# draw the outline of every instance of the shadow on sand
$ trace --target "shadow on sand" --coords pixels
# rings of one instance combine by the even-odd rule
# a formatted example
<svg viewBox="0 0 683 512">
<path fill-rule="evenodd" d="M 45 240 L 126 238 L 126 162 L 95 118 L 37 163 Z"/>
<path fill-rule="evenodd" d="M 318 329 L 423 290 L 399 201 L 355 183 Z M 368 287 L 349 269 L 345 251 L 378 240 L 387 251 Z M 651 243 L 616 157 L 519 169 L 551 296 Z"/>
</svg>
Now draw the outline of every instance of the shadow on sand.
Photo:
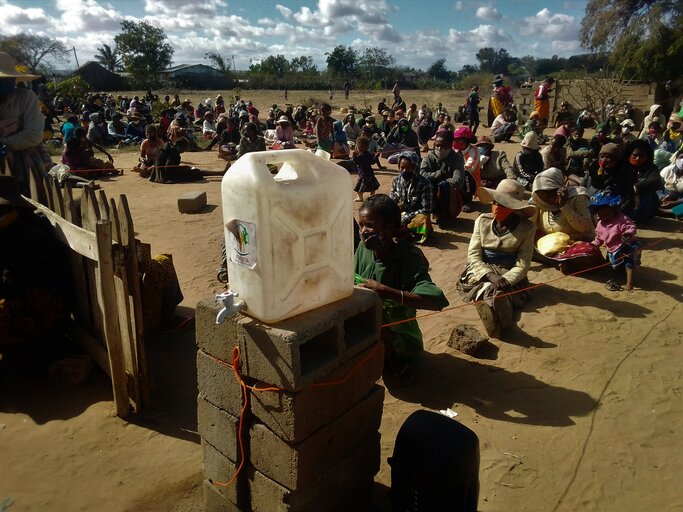
<svg viewBox="0 0 683 512">
<path fill-rule="evenodd" d="M 76 385 L 65 385 L 47 378 L 50 363 L 69 354 L 83 354 L 79 346 L 67 344 L 58 354 L 43 358 L 37 358 L 35 347 L 21 347 L 9 353 L 5 351 L 4 363 L 0 369 L 0 412 L 11 413 L 23 413 L 29 415 L 35 423 L 41 425 L 53 420 L 64 420 L 78 416 L 95 403 L 110 402 L 112 411 L 114 410 L 111 381 L 97 365 L 83 383 Z M 197 386 L 194 323 L 189 323 L 185 328 L 156 336 L 146 343 L 148 368 L 149 366 L 151 403 L 140 414 L 130 414 L 124 421 L 153 430 L 165 435 L 198 443 L 200 439 L 197 430 Z"/>
<path fill-rule="evenodd" d="M 415 364 L 415 377 L 413 383 L 404 387 L 393 386 L 389 379 L 385 380 L 388 391 L 396 398 L 432 409 L 450 408 L 454 403 L 461 403 L 474 409 L 478 414 L 491 419 L 516 423 L 549 426 L 569 426 L 574 424 L 571 416 L 586 416 L 597 406 L 597 402 L 587 393 L 549 385 L 524 372 L 513 372 L 500 368 L 460 358 L 446 353 L 436 354 L 425 352 Z"/>
</svg>

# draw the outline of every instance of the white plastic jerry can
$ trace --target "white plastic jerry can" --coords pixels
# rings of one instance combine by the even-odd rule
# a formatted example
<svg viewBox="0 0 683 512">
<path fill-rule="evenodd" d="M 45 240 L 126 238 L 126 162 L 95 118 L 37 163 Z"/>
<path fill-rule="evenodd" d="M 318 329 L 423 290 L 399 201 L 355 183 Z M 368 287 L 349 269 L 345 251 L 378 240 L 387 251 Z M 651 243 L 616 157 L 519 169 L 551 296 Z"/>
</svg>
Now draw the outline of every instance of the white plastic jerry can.
<svg viewBox="0 0 683 512">
<path fill-rule="evenodd" d="M 246 153 L 231 166 L 222 181 L 223 214 L 230 286 L 246 303 L 245 313 L 267 323 L 274 323 L 349 296 L 353 293 L 353 217 L 351 177 L 345 169 L 306 150 L 287 150 Z M 271 175 L 266 164 L 283 164 L 276 176 Z"/>
</svg>

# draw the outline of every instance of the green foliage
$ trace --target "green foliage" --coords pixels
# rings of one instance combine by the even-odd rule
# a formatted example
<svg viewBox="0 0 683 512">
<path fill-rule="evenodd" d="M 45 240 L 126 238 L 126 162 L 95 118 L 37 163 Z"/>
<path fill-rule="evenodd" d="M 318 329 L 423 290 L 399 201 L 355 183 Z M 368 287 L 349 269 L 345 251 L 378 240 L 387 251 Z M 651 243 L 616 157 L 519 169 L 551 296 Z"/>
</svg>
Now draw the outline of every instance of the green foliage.
<svg viewBox="0 0 683 512">
<path fill-rule="evenodd" d="M 313 62 L 312 56 L 305 56 L 301 55 L 303 56 L 292 58 L 289 64 L 291 73 L 302 73 L 308 75 L 314 75 L 318 74 L 317 66 Z"/>
<path fill-rule="evenodd" d="M 332 75 L 339 76 L 346 78 L 352 77 L 355 71 L 358 59 L 357 53 L 350 47 L 345 47 L 342 45 L 338 45 L 330 52 L 324 53 L 327 57 L 326 61 L 328 70 Z"/>
<path fill-rule="evenodd" d="M 653 80 L 661 82 L 681 76 L 681 68 L 680 64 L 683 60 L 683 38 L 680 32 L 681 23 L 683 23 L 683 16 L 677 26 L 668 25 L 659 20 L 651 20 L 649 34 L 646 34 L 644 30 L 631 32 L 621 37 L 617 42 L 610 56 L 610 62 L 618 73 L 641 80 Z"/>
<path fill-rule="evenodd" d="M 122 57 L 125 68 L 131 75 L 133 80 L 143 86 L 152 87 L 158 83 L 158 73 L 171 65 L 174 48 L 168 43 L 166 35 L 163 29 L 157 27 L 146 21 L 139 22 L 124 20 L 121 24 L 122 32 L 115 37 L 115 43 Z"/>
<path fill-rule="evenodd" d="M 98 48 L 95 57 L 96 61 L 108 70 L 113 72 L 122 70 L 122 60 L 116 47 L 112 49 L 108 44 L 103 44 L 103 46 Z"/>
<path fill-rule="evenodd" d="M 610 53 L 610 61 L 615 67 L 617 71 L 641 80 L 658 80 L 680 77 L 683 40 L 681 25 L 683 21 L 683 3 L 679 0 L 589 0 L 581 24 L 580 38 L 583 47 Z"/>
<path fill-rule="evenodd" d="M 91 85 L 79 76 L 76 76 L 57 83 L 55 88 L 56 92 L 64 96 L 72 98 L 78 103 L 83 103 L 88 94 L 91 92 Z"/>
<path fill-rule="evenodd" d="M 378 47 L 370 47 L 365 49 L 363 53 L 358 57 L 356 65 L 356 72 L 358 76 L 363 76 L 371 83 L 387 74 L 388 70 L 394 63 L 394 58 L 388 53 L 387 49 Z"/>
<path fill-rule="evenodd" d="M 498 49 L 497 51 L 490 47 L 481 48 L 477 53 L 476 57 L 480 64 L 479 67 L 481 71 L 489 73 L 500 74 L 507 73 L 509 66 L 517 63 L 517 59 L 511 56 L 508 51 L 503 48 Z"/>
<path fill-rule="evenodd" d="M 446 59 L 442 58 L 434 62 L 427 70 L 427 74 L 437 80 L 446 81 L 450 80 L 450 72 L 446 69 L 445 65 Z"/>
<path fill-rule="evenodd" d="M 205 55 L 205 59 L 208 59 L 214 67 L 221 71 L 222 73 L 226 74 L 230 71 L 231 67 L 231 61 L 225 58 L 219 54 L 215 52 L 206 52 Z"/>
<path fill-rule="evenodd" d="M 469 74 L 462 79 L 459 84 L 461 89 L 470 89 L 472 86 L 477 85 L 480 87 L 480 95 L 485 95 L 486 94 L 481 92 L 491 89 L 491 85 L 493 81 L 495 74 L 491 73 L 481 72 L 476 72 L 478 73 Z"/>
<path fill-rule="evenodd" d="M 49 67 L 44 63 L 44 59 L 48 58 L 52 60 L 62 61 L 69 51 L 64 44 L 57 40 L 46 36 L 41 36 L 30 33 L 20 33 L 16 35 L 5 37 L 0 36 L 0 51 L 5 52 L 12 56 L 18 65 L 26 65 L 31 73 L 35 73 Z"/>
</svg>

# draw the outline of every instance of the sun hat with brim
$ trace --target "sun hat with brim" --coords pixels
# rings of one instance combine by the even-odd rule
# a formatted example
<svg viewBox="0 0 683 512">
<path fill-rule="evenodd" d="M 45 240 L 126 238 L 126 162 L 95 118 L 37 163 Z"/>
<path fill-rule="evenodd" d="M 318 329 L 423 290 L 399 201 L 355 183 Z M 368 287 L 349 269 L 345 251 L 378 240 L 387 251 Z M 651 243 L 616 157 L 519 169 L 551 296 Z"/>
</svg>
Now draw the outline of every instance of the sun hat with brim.
<svg viewBox="0 0 683 512">
<path fill-rule="evenodd" d="M 505 179 L 500 182 L 495 190 L 483 187 L 478 189 L 478 196 L 481 202 L 486 204 L 495 203 L 520 213 L 528 217 L 532 216 L 535 212 L 535 206 L 529 204 L 525 199 L 525 189 L 517 180 Z"/>
<path fill-rule="evenodd" d="M 21 195 L 18 181 L 12 175 L 0 175 L 0 206 L 7 206 L 31 210 L 35 210 L 35 207 Z"/>
<path fill-rule="evenodd" d="M 521 143 L 522 147 L 534 150 L 538 150 L 540 148 L 538 140 L 538 136 L 536 132 L 532 131 L 525 135 Z"/>
<path fill-rule="evenodd" d="M 14 78 L 18 81 L 31 81 L 40 78 L 41 75 L 35 75 L 22 72 L 17 70 L 16 64 L 13 58 L 8 54 L 4 52 L 0 52 L 0 78 Z"/>
<path fill-rule="evenodd" d="M 280 116 L 276 122 L 277 124 L 281 124 L 285 123 L 289 124 L 290 123 L 289 119 L 285 116 Z"/>
</svg>

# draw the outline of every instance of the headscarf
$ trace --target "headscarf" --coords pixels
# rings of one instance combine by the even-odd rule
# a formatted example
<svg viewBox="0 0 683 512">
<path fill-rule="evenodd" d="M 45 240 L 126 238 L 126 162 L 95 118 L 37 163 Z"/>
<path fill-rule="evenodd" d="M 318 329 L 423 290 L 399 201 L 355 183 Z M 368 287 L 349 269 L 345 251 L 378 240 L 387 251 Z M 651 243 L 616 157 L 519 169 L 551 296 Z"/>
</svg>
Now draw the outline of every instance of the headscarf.
<svg viewBox="0 0 683 512">
<path fill-rule="evenodd" d="M 413 151 L 404 151 L 399 154 L 397 162 L 398 161 L 399 163 L 401 159 L 407 159 L 411 162 L 413 166 L 413 170 L 416 170 L 419 164 L 419 159 L 417 154 Z"/>
<path fill-rule="evenodd" d="M 619 145 L 615 143 L 608 143 L 604 145 L 600 150 L 599 155 L 607 155 L 612 156 L 615 160 L 619 160 L 621 157 L 621 149 Z"/>
<path fill-rule="evenodd" d="M 557 190 L 561 188 L 567 188 L 567 199 L 580 195 L 590 195 L 587 189 L 581 186 L 566 186 L 564 175 L 560 169 L 552 167 L 540 173 L 534 178 L 532 190 L 532 198 L 531 202 L 543 210 L 552 211 L 556 210 L 558 206 L 549 204 L 543 201 L 536 192 L 541 191 L 548 191 Z"/>
</svg>

